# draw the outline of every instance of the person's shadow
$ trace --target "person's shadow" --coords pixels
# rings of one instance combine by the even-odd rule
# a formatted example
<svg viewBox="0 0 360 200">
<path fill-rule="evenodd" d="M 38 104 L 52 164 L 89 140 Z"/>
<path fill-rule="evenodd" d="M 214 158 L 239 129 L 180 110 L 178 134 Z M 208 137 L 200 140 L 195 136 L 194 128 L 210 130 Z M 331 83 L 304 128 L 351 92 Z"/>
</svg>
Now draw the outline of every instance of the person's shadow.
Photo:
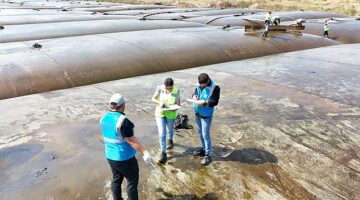
<svg viewBox="0 0 360 200">
<path fill-rule="evenodd" d="M 237 161 L 241 163 L 254 164 L 272 163 L 276 163 L 278 162 L 278 158 L 274 155 L 267 151 L 255 148 L 242 148 L 244 149 L 234 150 L 231 154 L 224 158 L 226 160 L 233 161 Z"/>
<path fill-rule="evenodd" d="M 213 151 L 216 156 L 212 157 L 213 160 L 224 161 L 237 161 L 241 163 L 252 164 L 274 163 L 278 163 L 278 159 L 276 156 L 269 152 L 261 149 L 255 148 L 249 148 L 237 149 L 233 151 L 226 156 L 222 157 L 221 153 L 218 152 L 223 152 L 223 149 L 219 147 L 213 147 Z M 195 148 L 180 144 L 175 144 L 175 146 L 177 146 L 185 150 L 181 153 L 177 153 L 173 155 L 169 156 L 169 159 L 175 158 L 182 157 L 192 156 L 194 150 L 196 150 L 199 148 Z"/>
<path fill-rule="evenodd" d="M 213 193 L 209 193 L 202 197 L 196 196 L 198 195 L 189 194 L 177 195 L 173 195 L 169 193 L 164 191 L 162 188 L 158 188 L 156 192 L 161 193 L 164 197 L 165 198 L 160 198 L 160 200 L 218 200 L 219 198 Z"/>
</svg>

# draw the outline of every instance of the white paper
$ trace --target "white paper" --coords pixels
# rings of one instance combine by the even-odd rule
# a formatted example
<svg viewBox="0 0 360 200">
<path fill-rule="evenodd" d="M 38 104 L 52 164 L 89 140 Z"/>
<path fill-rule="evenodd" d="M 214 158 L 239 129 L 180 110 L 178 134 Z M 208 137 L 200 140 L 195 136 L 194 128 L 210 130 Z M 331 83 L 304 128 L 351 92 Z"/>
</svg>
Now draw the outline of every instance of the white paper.
<svg viewBox="0 0 360 200">
<path fill-rule="evenodd" d="M 196 103 L 197 101 L 198 100 L 191 99 L 187 99 L 185 100 L 192 103 Z"/>
<path fill-rule="evenodd" d="M 177 110 L 181 108 L 179 105 L 175 104 L 173 105 L 167 106 L 163 108 L 163 111 L 173 110 Z"/>
</svg>

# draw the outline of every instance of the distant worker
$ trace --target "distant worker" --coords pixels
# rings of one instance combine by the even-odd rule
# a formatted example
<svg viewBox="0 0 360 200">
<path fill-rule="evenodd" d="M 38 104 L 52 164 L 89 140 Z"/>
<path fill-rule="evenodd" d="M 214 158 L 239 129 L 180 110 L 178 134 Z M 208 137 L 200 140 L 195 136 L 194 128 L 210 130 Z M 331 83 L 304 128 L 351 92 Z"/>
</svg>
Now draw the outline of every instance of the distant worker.
<svg viewBox="0 0 360 200">
<path fill-rule="evenodd" d="M 138 200 L 139 167 L 135 155 L 138 150 L 143 154 L 143 158 L 145 162 L 149 162 L 151 159 L 149 152 L 138 142 L 134 135 L 134 125 L 126 116 L 124 112 L 125 110 L 125 98 L 120 94 L 116 93 L 110 97 L 110 110 L 104 114 L 100 121 L 101 130 L 104 138 L 105 150 L 105 155 L 111 168 L 113 178 L 111 186 L 112 194 L 114 200 L 122 200 L 122 192 L 121 185 L 125 177 L 127 181 L 127 194 L 129 200 Z"/>
<path fill-rule="evenodd" d="M 166 149 L 172 149 L 174 145 L 173 139 L 174 125 L 175 120 L 177 116 L 177 110 L 162 110 L 165 108 L 172 105 L 176 104 L 180 106 L 180 90 L 174 86 L 174 82 L 172 78 L 166 78 L 163 85 L 158 86 L 151 100 L 156 103 L 156 107 L 155 114 L 158 130 L 159 136 L 159 141 L 161 152 L 159 163 L 165 164 L 167 160 L 167 156 Z M 168 138 L 167 145 L 166 140 L 167 136 Z"/>
<path fill-rule="evenodd" d="M 329 22 L 327 21 L 325 21 L 323 28 L 323 37 L 329 38 L 329 30 L 330 32 Z"/>
<path fill-rule="evenodd" d="M 265 24 L 270 24 L 272 19 L 272 14 L 271 16 L 272 12 L 269 10 L 265 17 Z"/>
<path fill-rule="evenodd" d="M 202 156 L 204 157 L 200 164 L 207 165 L 211 163 L 211 156 L 212 148 L 210 132 L 211 124 L 214 112 L 214 107 L 218 105 L 219 100 L 220 96 L 220 87 L 212 80 L 210 78 L 207 73 L 201 73 L 198 77 L 198 82 L 200 84 L 196 86 L 193 96 L 193 100 L 195 100 L 194 110 L 195 112 L 195 118 L 198 130 L 201 143 L 201 147 L 198 151 L 194 151 L 194 156 Z"/>
<path fill-rule="evenodd" d="M 272 21 L 270 20 L 272 20 L 272 16 L 270 15 L 273 13 L 269 10 L 265 17 L 265 21 L 264 22 L 265 28 L 263 33 L 263 37 L 267 37 L 268 32 Z"/>
<path fill-rule="evenodd" d="M 303 26 L 303 22 L 304 23 L 307 21 L 304 19 L 300 18 L 295 21 L 297 26 Z"/>
<path fill-rule="evenodd" d="M 281 19 L 281 17 L 279 16 L 274 16 L 272 20 L 273 20 L 273 24 L 276 25 L 280 25 Z"/>
</svg>

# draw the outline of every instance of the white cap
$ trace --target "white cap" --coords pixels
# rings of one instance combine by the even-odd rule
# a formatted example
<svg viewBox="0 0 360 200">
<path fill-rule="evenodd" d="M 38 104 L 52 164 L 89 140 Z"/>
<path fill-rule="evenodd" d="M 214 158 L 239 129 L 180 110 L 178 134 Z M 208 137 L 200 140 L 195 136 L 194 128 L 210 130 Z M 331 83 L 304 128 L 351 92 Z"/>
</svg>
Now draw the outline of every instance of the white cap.
<svg viewBox="0 0 360 200">
<path fill-rule="evenodd" d="M 121 94 L 117 93 L 116 93 L 112 95 L 110 99 L 110 104 L 113 103 L 117 104 L 115 105 L 118 106 L 119 106 L 125 103 L 126 101 L 126 100 Z"/>
</svg>

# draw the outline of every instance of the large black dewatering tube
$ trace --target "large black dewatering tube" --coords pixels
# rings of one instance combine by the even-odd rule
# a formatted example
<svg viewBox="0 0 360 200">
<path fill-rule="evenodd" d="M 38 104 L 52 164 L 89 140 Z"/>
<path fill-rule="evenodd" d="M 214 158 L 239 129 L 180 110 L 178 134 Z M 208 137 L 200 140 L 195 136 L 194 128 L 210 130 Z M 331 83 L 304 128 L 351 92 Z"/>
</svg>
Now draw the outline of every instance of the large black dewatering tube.
<svg viewBox="0 0 360 200">
<path fill-rule="evenodd" d="M 86 35 L 108 33 L 131 31 L 163 29 L 176 28 L 199 27 L 203 27 L 204 25 L 198 23 L 178 21 L 162 20 L 157 21 L 151 20 L 122 19 L 114 19 L 112 20 L 103 20 L 60 22 L 53 23 L 35 24 L 22 25 L 6 26 L 0 33 L 0 43 L 16 42 L 21 41 L 35 40 L 56 38 Z"/>
<path fill-rule="evenodd" d="M 0 99 L 4 99 L 19 96 L 85 85 L 124 78 L 201 66 L 286 52 L 325 46 L 338 44 L 337 42 L 306 34 L 296 34 L 280 33 L 267 39 L 263 40 L 259 34 L 248 34 L 239 29 L 229 31 L 225 31 L 219 28 L 204 28 L 168 29 L 116 33 L 82 36 L 38 41 L 42 48 L 33 48 L 34 41 L 18 43 L 6 43 L 0 47 L 0 67 L 1 71 L 0 78 Z"/>
</svg>

